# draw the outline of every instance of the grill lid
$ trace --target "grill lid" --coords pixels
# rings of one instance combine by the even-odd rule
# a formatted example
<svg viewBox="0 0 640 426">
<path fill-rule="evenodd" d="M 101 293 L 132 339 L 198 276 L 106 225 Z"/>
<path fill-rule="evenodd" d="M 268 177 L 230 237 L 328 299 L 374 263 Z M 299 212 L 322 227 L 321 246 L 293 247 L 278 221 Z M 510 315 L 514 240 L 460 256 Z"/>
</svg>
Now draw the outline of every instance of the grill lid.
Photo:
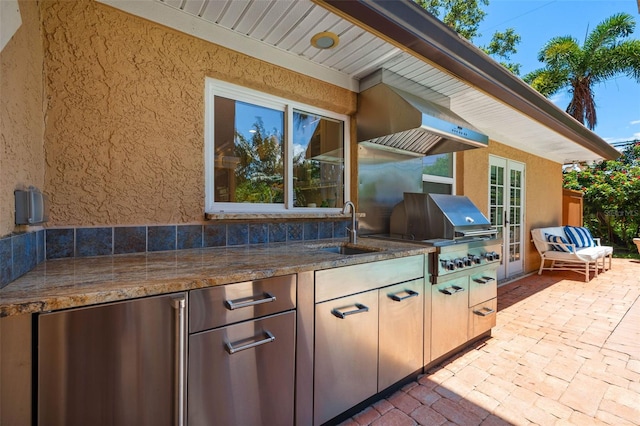
<svg viewBox="0 0 640 426">
<path fill-rule="evenodd" d="M 468 197 L 442 194 L 404 193 L 405 225 L 405 233 L 411 235 L 417 240 L 440 239 L 454 239 L 478 237 L 483 238 L 494 237 L 497 232 L 492 226 L 490 222 L 471 201 Z"/>
</svg>

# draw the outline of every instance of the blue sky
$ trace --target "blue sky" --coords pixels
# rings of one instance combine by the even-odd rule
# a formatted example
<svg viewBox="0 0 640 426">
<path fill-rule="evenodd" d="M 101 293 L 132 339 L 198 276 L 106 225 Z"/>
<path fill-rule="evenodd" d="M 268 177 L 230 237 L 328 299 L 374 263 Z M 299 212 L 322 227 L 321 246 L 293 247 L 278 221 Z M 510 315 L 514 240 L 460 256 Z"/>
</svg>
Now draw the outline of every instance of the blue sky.
<svg viewBox="0 0 640 426">
<path fill-rule="evenodd" d="M 512 57 L 512 61 L 521 64 L 521 76 L 542 66 L 537 60 L 537 54 L 542 46 L 553 37 L 568 35 L 575 37 L 582 45 L 586 33 L 607 17 L 619 12 L 631 13 L 636 22 L 636 29 L 631 38 L 640 39 L 640 14 L 635 0 L 615 1 L 597 0 L 491 0 L 489 5 L 483 8 L 488 13 L 480 27 L 481 36 L 474 40 L 475 45 L 487 45 L 494 31 L 503 31 L 511 26 L 522 38 L 517 54 Z M 593 131 L 608 142 L 626 141 L 640 138 L 640 84 L 627 77 L 618 77 L 594 87 L 598 123 Z M 565 110 L 570 98 L 567 92 L 553 96 L 551 99 L 560 109 Z"/>
</svg>

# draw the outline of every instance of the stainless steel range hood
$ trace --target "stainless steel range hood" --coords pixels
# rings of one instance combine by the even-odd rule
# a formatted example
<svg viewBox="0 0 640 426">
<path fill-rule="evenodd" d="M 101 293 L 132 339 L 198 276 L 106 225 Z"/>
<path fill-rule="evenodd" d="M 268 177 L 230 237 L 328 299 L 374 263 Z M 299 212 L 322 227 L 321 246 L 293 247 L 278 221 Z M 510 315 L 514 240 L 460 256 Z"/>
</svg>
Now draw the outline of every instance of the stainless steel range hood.
<svg viewBox="0 0 640 426">
<path fill-rule="evenodd" d="M 449 98 L 387 70 L 381 69 L 361 80 L 358 101 L 358 112 L 356 116 L 358 135 L 358 142 L 373 144 L 377 147 L 417 155 L 428 155 L 452 152 L 488 146 L 488 136 L 481 133 L 449 109 Z"/>
</svg>

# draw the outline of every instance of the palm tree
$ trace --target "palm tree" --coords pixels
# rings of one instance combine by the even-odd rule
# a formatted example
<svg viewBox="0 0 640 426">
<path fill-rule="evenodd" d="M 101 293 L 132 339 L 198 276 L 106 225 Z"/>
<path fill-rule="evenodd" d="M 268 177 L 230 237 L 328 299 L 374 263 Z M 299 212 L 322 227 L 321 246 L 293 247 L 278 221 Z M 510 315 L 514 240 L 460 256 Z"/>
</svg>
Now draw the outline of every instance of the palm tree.
<svg viewBox="0 0 640 426">
<path fill-rule="evenodd" d="M 617 13 L 606 19 L 596 26 L 592 32 L 587 35 L 584 44 L 580 47 L 577 40 L 570 36 L 556 37 L 547 42 L 538 54 L 538 60 L 546 64 L 544 68 L 536 70 L 524 76 L 524 80 L 543 95 L 547 97 L 567 88 L 573 97 L 565 111 L 592 130 L 597 124 L 593 86 L 619 75 L 624 74 L 640 82 L 640 39 L 622 40 L 632 34 L 635 28 L 635 21 L 631 15 L 624 13 Z"/>
</svg>

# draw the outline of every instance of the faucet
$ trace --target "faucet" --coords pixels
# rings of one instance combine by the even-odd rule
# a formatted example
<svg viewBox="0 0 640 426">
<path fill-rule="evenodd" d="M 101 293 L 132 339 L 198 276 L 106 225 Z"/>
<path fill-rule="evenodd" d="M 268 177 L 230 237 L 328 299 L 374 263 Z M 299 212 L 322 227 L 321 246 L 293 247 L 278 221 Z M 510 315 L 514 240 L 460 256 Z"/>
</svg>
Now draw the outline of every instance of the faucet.
<svg viewBox="0 0 640 426">
<path fill-rule="evenodd" d="M 346 215 L 349 205 L 351 208 L 351 228 L 346 228 L 349 232 L 349 243 L 354 244 L 358 243 L 357 242 L 356 216 L 356 209 L 352 201 L 346 201 L 341 212 Z"/>
</svg>

